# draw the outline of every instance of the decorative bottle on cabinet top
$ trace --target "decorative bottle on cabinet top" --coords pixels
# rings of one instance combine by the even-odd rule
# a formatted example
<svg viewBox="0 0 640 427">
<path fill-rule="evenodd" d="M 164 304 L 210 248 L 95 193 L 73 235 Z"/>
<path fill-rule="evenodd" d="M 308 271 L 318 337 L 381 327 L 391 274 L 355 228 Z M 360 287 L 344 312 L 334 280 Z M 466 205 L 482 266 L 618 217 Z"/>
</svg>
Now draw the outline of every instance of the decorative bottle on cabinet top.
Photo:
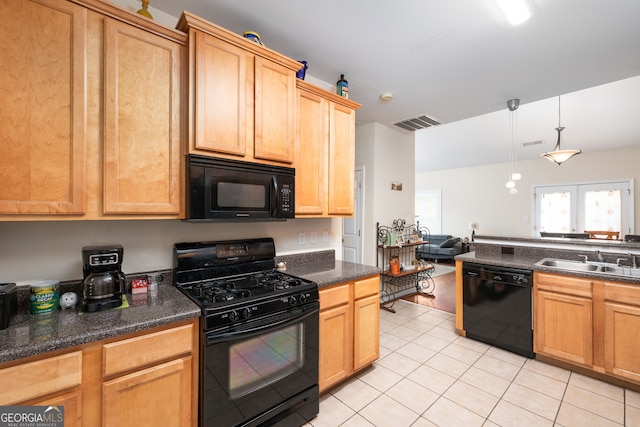
<svg viewBox="0 0 640 427">
<path fill-rule="evenodd" d="M 338 80 L 336 87 L 337 90 L 337 94 L 343 97 L 348 99 L 349 98 L 348 93 L 348 81 L 344 79 L 344 74 L 341 74 L 341 76 L 340 80 Z"/>
</svg>

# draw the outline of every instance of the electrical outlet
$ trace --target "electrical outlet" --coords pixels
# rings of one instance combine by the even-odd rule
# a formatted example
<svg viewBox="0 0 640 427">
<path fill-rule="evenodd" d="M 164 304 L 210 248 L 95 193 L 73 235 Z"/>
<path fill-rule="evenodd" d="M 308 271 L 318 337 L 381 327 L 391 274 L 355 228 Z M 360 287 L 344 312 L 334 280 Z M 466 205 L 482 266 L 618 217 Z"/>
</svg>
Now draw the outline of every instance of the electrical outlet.
<svg viewBox="0 0 640 427">
<path fill-rule="evenodd" d="M 300 245 L 304 245 L 305 243 L 305 234 L 304 232 L 300 232 L 298 236 L 299 244 Z"/>
<path fill-rule="evenodd" d="M 323 231 L 322 237 L 323 241 L 324 242 L 328 242 L 329 240 L 329 232 L 327 231 Z"/>
<path fill-rule="evenodd" d="M 317 244 L 317 232 L 311 232 L 310 235 L 310 243 L 313 244 Z"/>
</svg>

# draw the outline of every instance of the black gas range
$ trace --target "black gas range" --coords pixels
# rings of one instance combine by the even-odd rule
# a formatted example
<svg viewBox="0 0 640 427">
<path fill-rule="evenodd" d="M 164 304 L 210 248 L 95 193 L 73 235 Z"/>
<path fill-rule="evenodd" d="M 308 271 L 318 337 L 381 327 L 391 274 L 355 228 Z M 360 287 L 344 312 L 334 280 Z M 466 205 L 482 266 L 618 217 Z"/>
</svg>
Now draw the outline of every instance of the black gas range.
<svg viewBox="0 0 640 427">
<path fill-rule="evenodd" d="M 202 308 L 202 318 L 200 370 L 200 426 L 256 426 L 266 423 L 279 426 L 301 426 L 318 413 L 318 349 L 319 305 L 317 283 L 276 270 L 275 265 L 275 246 L 272 238 L 245 240 L 181 243 L 175 245 L 175 285 Z"/>
</svg>

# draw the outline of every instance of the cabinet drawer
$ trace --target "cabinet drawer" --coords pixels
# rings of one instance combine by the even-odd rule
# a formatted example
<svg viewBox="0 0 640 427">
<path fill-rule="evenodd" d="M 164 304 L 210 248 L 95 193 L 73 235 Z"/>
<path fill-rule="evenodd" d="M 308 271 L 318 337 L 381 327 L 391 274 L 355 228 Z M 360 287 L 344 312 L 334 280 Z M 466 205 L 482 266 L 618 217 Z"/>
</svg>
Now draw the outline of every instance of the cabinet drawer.
<svg viewBox="0 0 640 427">
<path fill-rule="evenodd" d="M 350 287 L 349 283 L 344 284 L 326 289 L 322 289 L 319 291 L 320 305 L 321 310 L 327 309 L 341 304 L 345 304 L 349 303 L 350 297 Z"/>
<path fill-rule="evenodd" d="M 606 301 L 612 301 L 639 306 L 640 304 L 640 286 L 631 284 L 611 283 L 605 282 L 604 293 L 604 297 Z"/>
<path fill-rule="evenodd" d="M 542 273 L 536 273 L 534 278 L 535 285 L 537 290 L 545 290 L 553 292 L 566 294 L 588 298 L 592 298 L 592 281 L 588 279 L 585 279 L 568 276 Z"/>
<path fill-rule="evenodd" d="M 379 276 L 373 277 L 361 280 L 355 282 L 354 291 L 354 299 L 357 300 L 361 298 L 373 295 L 378 294 L 380 287 L 380 280 Z"/>
<path fill-rule="evenodd" d="M 193 345 L 192 338 L 192 324 L 157 332 L 112 343 L 103 345 L 103 375 L 106 376 L 145 366 L 180 355 L 191 353 Z"/>
<path fill-rule="evenodd" d="M 0 370 L 0 376 L 3 385 L 0 389 L 0 405 L 9 405 L 21 402 L 80 385 L 82 377 L 82 351 L 77 351 L 71 353 L 44 359 L 7 368 Z"/>
</svg>

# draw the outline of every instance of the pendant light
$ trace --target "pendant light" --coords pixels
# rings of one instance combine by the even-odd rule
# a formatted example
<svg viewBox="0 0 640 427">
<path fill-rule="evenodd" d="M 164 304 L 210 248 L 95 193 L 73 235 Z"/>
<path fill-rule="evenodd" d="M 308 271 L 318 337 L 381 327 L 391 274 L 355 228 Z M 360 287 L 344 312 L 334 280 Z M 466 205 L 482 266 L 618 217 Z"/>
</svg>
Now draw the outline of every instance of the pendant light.
<svg viewBox="0 0 640 427">
<path fill-rule="evenodd" d="M 557 143 L 553 151 L 544 153 L 541 156 L 559 165 L 570 159 L 572 157 L 581 153 L 581 150 L 561 150 L 561 133 L 565 128 L 561 126 L 560 121 L 560 95 L 558 98 L 559 123 L 558 126 L 555 130 L 557 131 L 558 135 Z"/>
<path fill-rule="evenodd" d="M 517 158 L 514 152 L 514 148 L 515 130 L 517 126 L 517 113 L 514 111 L 518 110 L 520 99 L 512 99 L 507 102 L 507 106 L 510 112 L 510 142 L 509 165 L 509 178 L 506 184 L 506 188 L 508 189 L 510 194 L 514 195 L 518 192 L 515 181 L 521 180 L 522 176 L 517 170 Z"/>
</svg>

